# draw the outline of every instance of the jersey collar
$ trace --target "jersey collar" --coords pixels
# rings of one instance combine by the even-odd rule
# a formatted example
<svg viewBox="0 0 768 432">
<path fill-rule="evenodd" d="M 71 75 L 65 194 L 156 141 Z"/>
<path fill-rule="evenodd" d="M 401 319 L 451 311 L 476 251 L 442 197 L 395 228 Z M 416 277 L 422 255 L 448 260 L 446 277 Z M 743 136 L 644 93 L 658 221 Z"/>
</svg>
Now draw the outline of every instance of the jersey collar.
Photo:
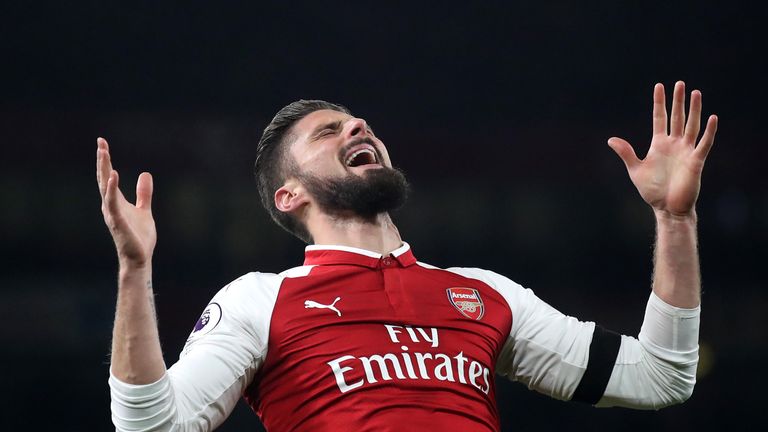
<svg viewBox="0 0 768 432">
<path fill-rule="evenodd" d="M 396 263 L 403 267 L 407 267 L 416 263 L 416 259 L 408 243 L 403 242 L 402 246 L 396 249 L 389 254 L 385 255 L 363 249 L 339 245 L 310 245 L 305 248 L 305 258 L 304 265 L 338 265 L 342 264 L 363 266 L 372 268 L 389 267 Z"/>
</svg>

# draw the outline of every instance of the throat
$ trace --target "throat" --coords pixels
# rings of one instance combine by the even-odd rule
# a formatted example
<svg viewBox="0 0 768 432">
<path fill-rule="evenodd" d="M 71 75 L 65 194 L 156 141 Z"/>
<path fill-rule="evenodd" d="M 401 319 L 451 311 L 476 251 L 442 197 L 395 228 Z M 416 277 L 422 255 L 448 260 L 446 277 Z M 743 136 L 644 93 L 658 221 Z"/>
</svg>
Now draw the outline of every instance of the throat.
<svg viewBox="0 0 768 432">
<path fill-rule="evenodd" d="M 372 251 L 385 255 L 398 248 L 403 244 L 398 230 L 387 213 L 376 215 L 374 219 L 370 220 L 353 217 L 346 218 L 339 215 L 331 215 L 319 214 L 308 219 L 308 226 L 315 244 L 347 246 Z"/>
</svg>

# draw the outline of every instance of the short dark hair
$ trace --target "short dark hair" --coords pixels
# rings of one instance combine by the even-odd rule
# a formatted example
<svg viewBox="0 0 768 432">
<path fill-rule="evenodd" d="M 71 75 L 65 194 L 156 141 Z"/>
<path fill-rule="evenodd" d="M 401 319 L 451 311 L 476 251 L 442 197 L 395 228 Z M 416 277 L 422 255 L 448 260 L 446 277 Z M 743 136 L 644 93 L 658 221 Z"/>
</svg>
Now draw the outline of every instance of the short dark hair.
<svg viewBox="0 0 768 432">
<path fill-rule="evenodd" d="M 274 200 L 274 194 L 295 171 L 295 161 L 289 156 L 287 151 L 293 125 L 312 112 L 327 109 L 341 112 L 351 115 L 350 111 L 344 106 L 320 100 L 298 100 L 280 109 L 264 130 L 257 146 L 254 169 L 258 190 L 262 204 L 275 222 L 280 226 L 306 243 L 312 243 L 312 238 L 305 225 L 295 217 L 276 208 Z"/>
</svg>

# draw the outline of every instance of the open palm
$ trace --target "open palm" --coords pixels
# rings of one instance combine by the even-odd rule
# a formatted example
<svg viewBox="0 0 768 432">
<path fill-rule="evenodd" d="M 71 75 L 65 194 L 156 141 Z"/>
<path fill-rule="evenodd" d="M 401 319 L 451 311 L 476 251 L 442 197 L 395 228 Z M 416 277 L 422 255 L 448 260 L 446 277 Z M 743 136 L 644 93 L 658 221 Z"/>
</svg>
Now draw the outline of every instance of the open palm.
<svg viewBox="0 0 768 432">
<path fill-rule="evenodd" d="M 142 267 L 150 263 L 152 255 L 156 242 L 156 229 L 151 210 L 151 201 L 153 189 L 152 176 L 148 173 L 142 173 L 139 177 L 136 188 L 136 205 L 129 203 L 119 188 L 119 176 L 117 171 L 112 168 L 108 143 L 100 137 L 97 141 L 97 180 L 102 200 L 102 213 L 115 243 L 121 267 Z"/>
<path fill-rule="evenodd" d="M 697 89 L 692 92 L 687 123 L 685 113 L 685 84 L 680 80 L 674 87 L 671 118 L 668 125 L 664 88 L 662 84 L 656 84 L 653 97 L 653 136 L 650 148 L 645 158 L 641 160 L 637 156 L 632 146 L 625 140 L 615 137 L 609 139 L 608 143 L 626 165 L 630 177 L 643 199 L 657 211 L 665 211 L 673 215 L 688 215 L 692 213 L 700 190 L 701 175 L 706 158 L 714 142 L 718 119 L 714 114 L 709 117 L 703 134 L 700 140 L 696 143 L 700 130 L 700 123 L 702 104 L 702 95 Z"/>
</svg>

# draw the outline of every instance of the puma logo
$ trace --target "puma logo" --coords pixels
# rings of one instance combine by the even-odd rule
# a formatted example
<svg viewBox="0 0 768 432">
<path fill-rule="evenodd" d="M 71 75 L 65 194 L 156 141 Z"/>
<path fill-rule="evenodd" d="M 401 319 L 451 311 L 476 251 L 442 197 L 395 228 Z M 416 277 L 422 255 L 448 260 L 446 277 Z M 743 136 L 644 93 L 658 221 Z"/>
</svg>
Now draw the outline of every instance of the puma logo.
<svg viewBox="0 0 768 432">
<path fill-rule="evenodd" d="M 337 297 L 330 305 L 326 305 L 310 300 L 306 300 L 304 303 L 305 308 L 314 308 L 329 309 L 336 312 L 340 316 L 342 315 L 340 311 L 334 305 L 342 298 Z"/>
</svg>

